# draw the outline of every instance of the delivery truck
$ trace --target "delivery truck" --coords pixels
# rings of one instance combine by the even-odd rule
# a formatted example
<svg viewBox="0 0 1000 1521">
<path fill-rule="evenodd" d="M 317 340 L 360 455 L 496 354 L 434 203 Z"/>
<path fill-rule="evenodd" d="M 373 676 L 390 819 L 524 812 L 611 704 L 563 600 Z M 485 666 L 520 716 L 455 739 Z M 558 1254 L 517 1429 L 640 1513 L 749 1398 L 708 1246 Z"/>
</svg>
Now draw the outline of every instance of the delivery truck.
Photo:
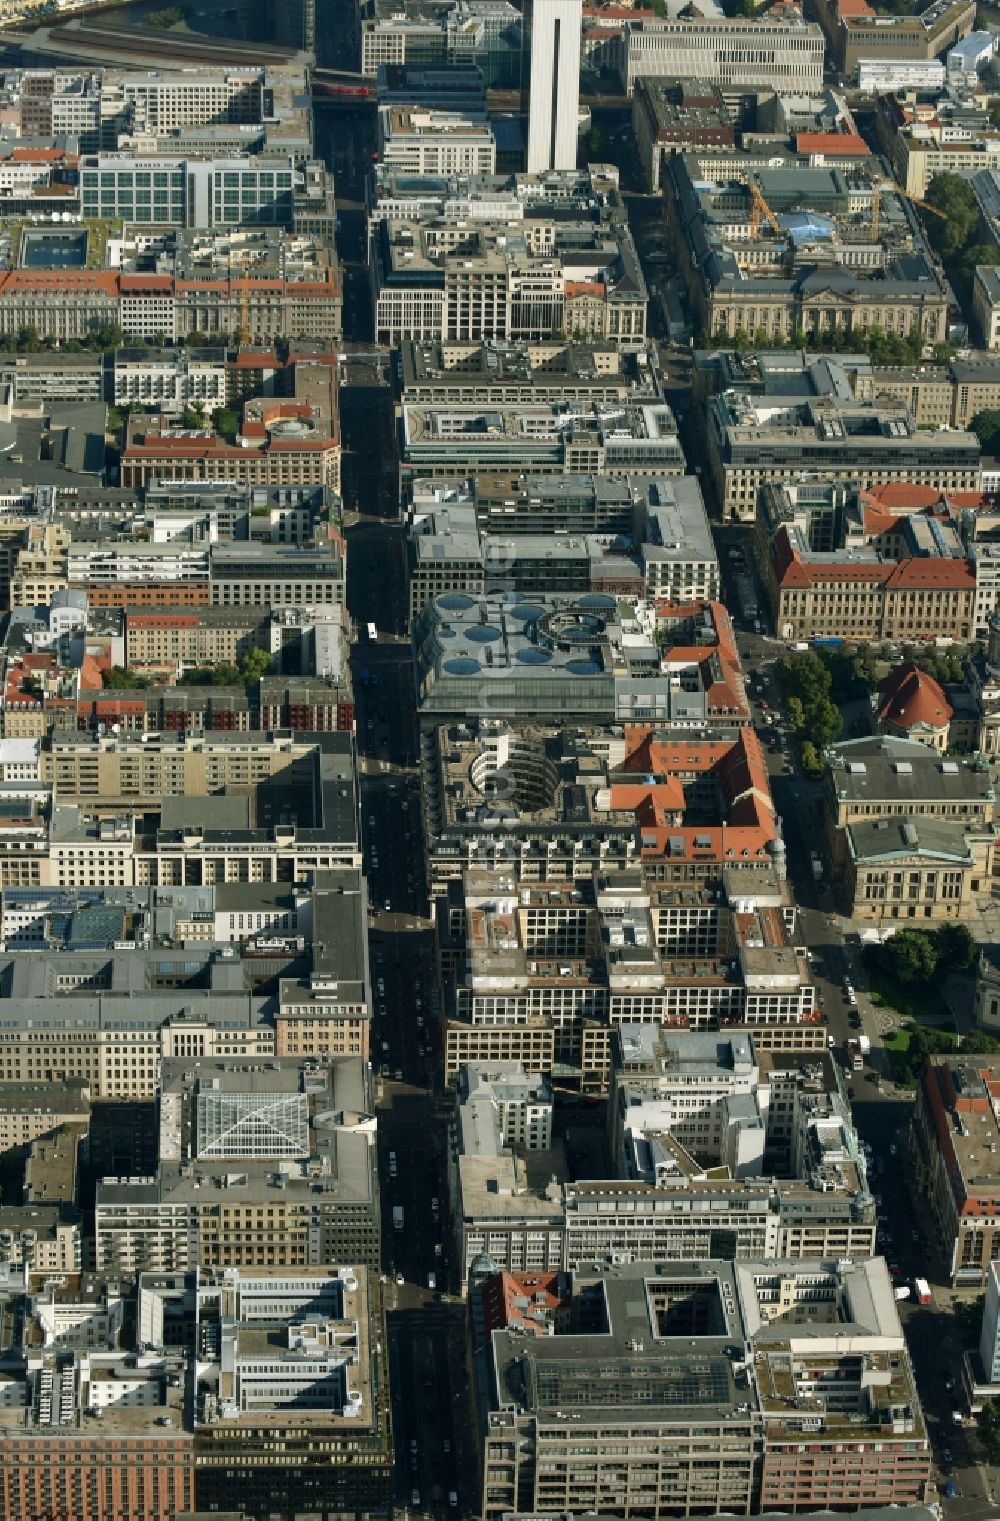
<svg viewBox="0 0 1000 1521">
<path fill-rule="evenodd" d="M 932 1296 L 930 1286 L 926 1279 L 917 1276 L 914 1281 L 914 1289 L 917 1300 L 921 1305 L 929 1305 L 932 1301 Z"/>
</svg>

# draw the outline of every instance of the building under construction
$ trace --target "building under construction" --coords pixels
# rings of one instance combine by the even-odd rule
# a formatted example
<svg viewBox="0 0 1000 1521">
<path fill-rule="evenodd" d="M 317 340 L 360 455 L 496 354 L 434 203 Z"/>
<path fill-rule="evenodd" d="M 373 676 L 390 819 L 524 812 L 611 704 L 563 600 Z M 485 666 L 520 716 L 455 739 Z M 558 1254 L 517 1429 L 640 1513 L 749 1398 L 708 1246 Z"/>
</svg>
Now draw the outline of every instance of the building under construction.
<svg viewBox="0 0 1000 1521">
<path fill-rule="evenodd" d="M 776 165 L 763 157 L 756 165 L 741 159 L 735 175 L 719 162 L 707 178 L 706 165 L 692 156 L 677 156 L 666 165 L 664 175 L 680 266 L 685 272 L 696 322 L 714 337 L 730 337 L 742 330 L 763 342 L 838 329 L 854 332 L 875 329 L 902 337 L 918 332 L 929 344 L 946 338 L 949 294 L 939 263 L 927 244 L 913 204 L 872 160 L 839 167 L 798 157 Z"/>
</svg>

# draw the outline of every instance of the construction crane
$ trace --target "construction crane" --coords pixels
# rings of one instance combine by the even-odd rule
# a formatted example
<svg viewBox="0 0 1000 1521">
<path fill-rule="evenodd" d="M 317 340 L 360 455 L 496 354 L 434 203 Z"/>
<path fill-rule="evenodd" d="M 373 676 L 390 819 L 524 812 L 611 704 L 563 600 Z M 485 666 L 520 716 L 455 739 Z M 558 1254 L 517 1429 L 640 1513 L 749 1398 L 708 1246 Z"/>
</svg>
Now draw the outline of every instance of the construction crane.
<svg viewBox="0 0 1000 1521">
<path fill-rule="evenodd" d="M 886 191 L 892 192 L 905 199 L 922 210 L 947 221 L 948 215 L 928 202 L 910 194 L 892 182 L 887 180 L 875 186 L 872 197 L 871 238 L 873 242 L 877 240 L 880 224 L 881 196 Z"/>
<path fill-rule="evenodd" d="M 776 216 L 769 206 L 758 185 L 751 179 L 749 186 L 751 200 L 750 217 L 750 224 L 754 235 L 758 236 L 761 220 L 765 219 L 778 237 L 783 236 L 783 230 Z"/>
<path fill-rule="evenodd" d="M 241 313 L 240 340 L 241 347 L 248 346 L 251 338 L 249 293 L 247 281 L 245 277 L 242 283 L 240 309 Z"/>
</svg>

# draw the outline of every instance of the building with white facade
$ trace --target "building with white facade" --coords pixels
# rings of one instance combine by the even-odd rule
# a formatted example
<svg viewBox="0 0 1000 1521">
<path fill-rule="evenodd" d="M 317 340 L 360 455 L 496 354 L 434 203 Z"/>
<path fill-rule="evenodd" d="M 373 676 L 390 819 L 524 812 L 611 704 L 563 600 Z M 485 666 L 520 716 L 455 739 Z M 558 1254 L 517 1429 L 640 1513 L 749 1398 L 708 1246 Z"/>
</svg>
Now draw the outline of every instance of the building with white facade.
<svg viewBox="0 0 1000 1521">
<path fill-rule="evenodd" d="M 936 59 L 862 59 L 857 66 L 857 85 L 862 92 L 876 94 L 893 92 L 900 89 L 915 88 L 940 89 L 944 86 L 946 75 L 945 65 Z"/>
<path fill-rule="evenodd" d="M 181 413 L 187 406 L 201 404 L 207 419 L 215 408 L 225 407 L 227 398 L 227 369 L 224 349 L 156 349 L 131 347 L 116 350 L 114 356 L 114 401 L 116 406 L 150 406 L 170 415 Z"/>
<path fill-rule="evenodd" d="M 580 0 L 529 0 L 528 15 L 530 58 L 530 85 L 527 166 L 529 173 L 575 169 L 577 157 L 582 6 Z"/>
<path fill-rule="evenodd" d="M 637 77 L 652 75 L 686 79 L 711 80 L 725 87 L 741 88 L 766 87 L 789 93 L 814 93 L 822 89 L 824 73 L 824 40 L 819 25 L 793 20 L 747 20 L 728 18 L 720 20 L 644 20 L 625 23 L 620 46 L 620 78 L 626 94 L 632 95 Z"/>
<path fill-rule="evenodd" d="M 422 176 L 454 176 L 493 175 L 496 167 L 496 146 L 493 132 L 485 116 L 418 107 L 390 106 L 379 110 L 379 151 L 382 164 L 391 172 Z"/>
<path fill-rule="evenodd" d="M 483 1156 L 497 1155 L 505 1147 L 531 1151 L 549 1150 L 552 1142 L 553 1091 L 549 1080 L 537 1073 L 527 1073 L 520 1062 L 471 1063 L 458 1075 L 459 1103 L 458 1115 L 459 1143 L 465 1154 Z"/>
</svg>

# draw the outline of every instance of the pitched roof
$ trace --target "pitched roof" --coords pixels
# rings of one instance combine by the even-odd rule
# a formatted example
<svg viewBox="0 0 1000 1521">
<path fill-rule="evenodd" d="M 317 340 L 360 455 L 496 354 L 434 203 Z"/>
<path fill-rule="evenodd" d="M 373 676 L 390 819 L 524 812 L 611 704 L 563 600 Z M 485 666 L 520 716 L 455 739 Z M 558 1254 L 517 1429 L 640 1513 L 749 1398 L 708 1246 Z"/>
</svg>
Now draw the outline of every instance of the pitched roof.
<svg viewBox="0 0 1000 1521">
<path fill-rule="evenodd" d="M 879 718 L 897 728 L 912 728 L 921 726 L 937 729 L 943 728 L 950 722 L 954 711 L 939 683 L 912 663 L 908 662 L 892 671 L 879 688 L 883 700 L 879 710 Z"/>
<path fill-rule="evenodd" d="M 796 137 L 796 152 L 801 153 L 822 153 L 845 156 L 868 156 L 870 152 L 868 146 L 858 134 L 850 132 L 825 132 L 799 132 Z"/>
</svg>

